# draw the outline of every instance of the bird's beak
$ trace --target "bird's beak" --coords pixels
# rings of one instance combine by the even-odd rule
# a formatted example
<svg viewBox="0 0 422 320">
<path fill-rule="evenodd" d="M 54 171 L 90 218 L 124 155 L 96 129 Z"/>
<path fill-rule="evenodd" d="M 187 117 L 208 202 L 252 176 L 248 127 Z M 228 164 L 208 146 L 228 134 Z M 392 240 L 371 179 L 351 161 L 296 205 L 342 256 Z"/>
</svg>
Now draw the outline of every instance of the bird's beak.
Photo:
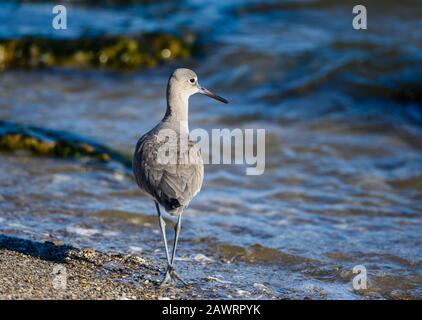
<svg viewBox="0 0 422 320">
<path fill-rule="evenodd" d="M 213 93 L 207 89 L 198 85 L 199 93 L 200 93 L 215 99 L 226 104 L 228 103 L 228 101 L 220 96 L 217 95 Z"/>
</svg>

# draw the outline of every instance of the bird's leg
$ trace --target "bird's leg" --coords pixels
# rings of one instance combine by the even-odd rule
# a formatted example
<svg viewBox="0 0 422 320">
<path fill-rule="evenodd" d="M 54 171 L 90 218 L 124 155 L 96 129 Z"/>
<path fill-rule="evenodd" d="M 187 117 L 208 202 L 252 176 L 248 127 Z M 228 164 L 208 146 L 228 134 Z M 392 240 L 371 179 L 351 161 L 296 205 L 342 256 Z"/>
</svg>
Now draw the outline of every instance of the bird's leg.
<svg viewBox="0 0 422 320">
<path fill-rule="evenodd" d="M 188 287 L 188 285 L 178 274 L 175 270 L 174 267 L 174 260 L 175 258 L 178 241 L 179 236 L 181 228 L 181 223 L 182 213 L 180 213 L 178 217 L 178 220 L 174 227 L 175 231 L 175 234 L 173 247 L 170 266 L 171 267 L 169 271 L 171 277 L 178 280 L 186 287 Z"/>
<path fill-rule="evenodd" d="M 177 223 L 176 223 L 174 227 L 175 235 L 173 247 L 171 259 L 171 265 L 173 265 L 174 260 L 176 252 L 179 235 L 181 228 L 181 220 L 182 214 L 179 214 Z"/>
<path fill-rule="evenodd" d="M 159 219 L 159 223 L 164 243 L 167 261 L 167 269 L 165 278 L 161 285 L 164 286 L 169 284 L 172 280 L 171 276 L 170 276 L 169 272 L 172 268 L 169 253 L 165 229 L 166 224 L 165 221 L 162 216 L 160 210 L 159 205 L 156 201 L 155 203 Z"/>
<path fill-rule="evenodd" d="M 159 223 L 165 247 L 167 262 L 167 268 L 165 277 L 163 281 L 160 286 L 164 287 L 169 285 L 176 280 L 179 280 L 184 286 L 188 287 L 188 285 L 178 274 L 174 269 L 173 265 L 179 236 L 181 228 L 181 214 L 179 215 L 177 223 L 175 225 L 175 235 L 172 253 L 171 260 L 170 258 L 167 241 L 165 229 L 166 224 L 164 219 L 162 216 L 159 206 L 158 202 L 155 202 L 158 215 L 159 219 Z"/>
</svg>

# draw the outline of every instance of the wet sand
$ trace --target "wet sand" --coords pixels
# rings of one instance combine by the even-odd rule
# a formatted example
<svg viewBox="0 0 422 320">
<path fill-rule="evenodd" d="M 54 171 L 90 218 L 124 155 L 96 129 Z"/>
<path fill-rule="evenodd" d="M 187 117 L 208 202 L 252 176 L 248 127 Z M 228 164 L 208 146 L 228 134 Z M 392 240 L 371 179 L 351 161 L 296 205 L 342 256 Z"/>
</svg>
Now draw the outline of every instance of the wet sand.
<svg viewBox="0 0 422 320">
<path fill-rule="evenodd" d="M 39 242 L 0 235 L 0 299 L 158 299 L 201 298 L 201 294 L 196 293 L 195 289 L 173 288 L 162 290 L 158 287 L 161 277 L 160 268 L 149 259 L 137 256 L 108 253 L 104 253 L 90 249 L 82 249 L 71 247 L 59 242 Z M 60 270 L 65 270 L 66 276 L 66 285 L 61 279 Z"/>
</svg>

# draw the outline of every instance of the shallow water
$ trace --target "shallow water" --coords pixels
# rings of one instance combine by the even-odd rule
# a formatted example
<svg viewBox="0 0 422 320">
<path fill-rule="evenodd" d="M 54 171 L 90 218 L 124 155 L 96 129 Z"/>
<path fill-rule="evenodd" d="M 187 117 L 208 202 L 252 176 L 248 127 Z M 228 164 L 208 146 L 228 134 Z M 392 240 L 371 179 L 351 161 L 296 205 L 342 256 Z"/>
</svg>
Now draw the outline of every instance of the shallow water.
<svg viewBox="0 0 422 320">
<path fill-rule="evenodd" d="M 74 6 L 73 27 L 65 36 L 43 27 L 49 15 L 49 4 L 1 4 L 0 37 L 39 35 L 75 37 L 82 34 L 127 33 L 149 30 L 187 30 L 198 33 L 204 49 L 201 56 L 181 63 L 196 70 L 203 84 L 230 100 L 230 105 L 220 105 L 204 97 L 192 97 L 190 111 L 190 128 L 266 128 L 266 172 L 261 176 L 247 176 L 243 165 L 206 166 L 204 187 L 185 214 L 177 264 L 186 280 L 206 289 L 209 298 L 351 298 L 422 298 L 422 19 L 422 5 L 415 0 L 402 7 L 391 1 L 370 1 L 368 31 L 354 31 L 351 26 L 353 2 L 328 1 L 288 2 L 262 4 L 244 1 L 216 2 L 205 7 L 201 1 L 181 1 L 177 12 L 172 12 L 172 4 L 137 6 L 104 7 L 96 14 L 102 17 L 95 22 L 89 18 L 95 9 L 89 6 Z M 163 262 L 164 255 L 153 203 L 139 192 L 133 180 L 118 165 L 114 170 L 92 162 L 36 157 L 22 152 L 14 154 L 0 153 L 0 229 L 2 233 L 37 239 L 56 238 L 72 244 L 100 249 L 154 255 Z M 77 70 L 7 71 L 0 75 L 0 119 L 69 131 L 91 138 L 125 154 L 131 154 L 137 139 L 162 118 L 165 105 L 165 84 L 173 64 L 153 69 L 130 72 L 88 71 Z M 356 292 L 352 287 L 354 265 L 364 265 L 368 272 L 369 288 Z M 6 24 L 5 18 L 13 12 L 20 18 Z"/>
</svg>

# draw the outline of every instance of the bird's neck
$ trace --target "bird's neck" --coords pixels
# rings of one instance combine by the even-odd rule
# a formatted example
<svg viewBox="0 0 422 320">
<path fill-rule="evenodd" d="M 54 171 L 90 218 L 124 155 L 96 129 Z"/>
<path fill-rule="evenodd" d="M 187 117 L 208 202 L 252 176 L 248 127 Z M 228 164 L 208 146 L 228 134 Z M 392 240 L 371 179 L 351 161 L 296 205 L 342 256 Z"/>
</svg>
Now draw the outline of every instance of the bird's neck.
<svg viewBox="0 0 422 320">
<path fill-rule="evenodd" d="M 189 132 L 188 121 L 188 102 L 189 96 L 178 93 L 170 89 L 167 93 L 167 110 L 165 115 L 162 121 L 167 121 L 172 123 L 177 124 L 181 131 Z"/>
</svg>

